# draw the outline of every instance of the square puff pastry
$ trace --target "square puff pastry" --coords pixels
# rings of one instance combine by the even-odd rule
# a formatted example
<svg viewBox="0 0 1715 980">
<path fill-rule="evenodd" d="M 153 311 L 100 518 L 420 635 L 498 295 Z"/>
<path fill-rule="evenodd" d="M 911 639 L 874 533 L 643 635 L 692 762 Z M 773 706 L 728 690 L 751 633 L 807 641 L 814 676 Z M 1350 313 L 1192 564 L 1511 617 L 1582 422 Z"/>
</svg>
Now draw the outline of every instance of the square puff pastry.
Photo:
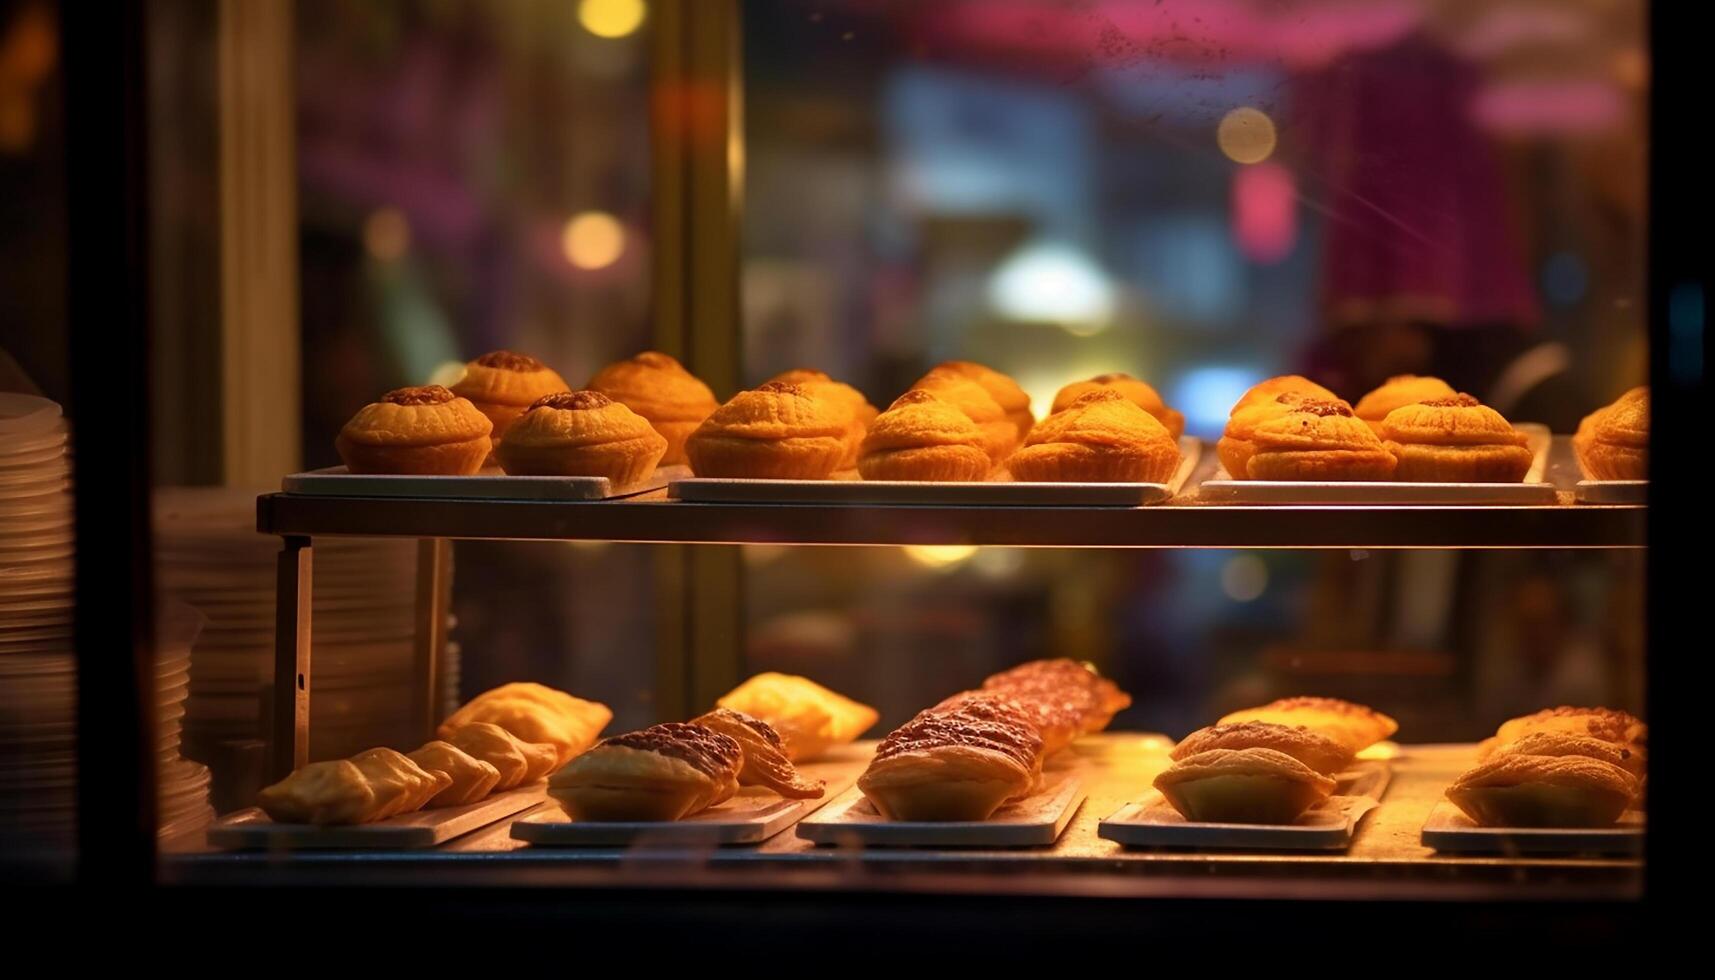
<svg viewBox="0 0 1715 980">
<path fill-rule="evenodd" d="M 493 764 L 477 759 L 448 742 L 436 740 L 427 743 L 407 755 L 426 772 L 440 772 L 449 778 L 449 784 L 426 803 L 426 809 L 463 805 L 476 802 L 488 796 L 500 780 L 500 772 Z"/>
<path fill-rule="evenodd" d="M 457 730 L 473 723 L 484 722 L 497 725 L 514 735 L 519 741 L 554 746 L 557 767 L 592 745 L 612 718 L 612 711 L 604 704 L 579 698 L 533 682 L 513 682 L 487 691 L 473 698 L 441 724 L 436 731 L 440 738 L 450 741 Z"/>
<path fill-rule="evenodd" d="M 765 721 L 777 731 L 784 743 L 786 757 L 795 762 L 813 759 L 835 746 L 850 743 L 874 725 L 879 716 L 874 708 L 845 697 L 801 676 L 765 671 L 750 678 L 716 701 L 718 705 Z"/>
<path fill-rule="evenodd" d="M 273 821 L 280 823 L 305 823 L 320 826 L 347 825 L 365 822 L 366 815 L 376 811 L 376 794 L 363 772 L 349 760 L 341 759 L 311 763 L 297 769 L 280 781 L 264 788 L 258 793 L 257 804 Z"/>
<path fill-rule="evenodd" d="M 445 740 L 474 758 L 492 764 L 500 774 L 493 790 L 504 791 L 541 779 L 558 766 L 558 752 L 552 744 L 523 742 L 504 728 L 488 722 L 477 722 L 458 727 Z"/>
<path fill-rule="evenodd" d="M 1156 777 L 1153 785 L 1175 809 L 1190 822 L 1292 824 L 1306 811 L 1330 797 L 1336 785 L 1335 780 L 1314 770 L 1287 754 L 1268 748 L 1220 749 L 1216 748 L 1179 758 L 1173 766 Z"/>
</svg>

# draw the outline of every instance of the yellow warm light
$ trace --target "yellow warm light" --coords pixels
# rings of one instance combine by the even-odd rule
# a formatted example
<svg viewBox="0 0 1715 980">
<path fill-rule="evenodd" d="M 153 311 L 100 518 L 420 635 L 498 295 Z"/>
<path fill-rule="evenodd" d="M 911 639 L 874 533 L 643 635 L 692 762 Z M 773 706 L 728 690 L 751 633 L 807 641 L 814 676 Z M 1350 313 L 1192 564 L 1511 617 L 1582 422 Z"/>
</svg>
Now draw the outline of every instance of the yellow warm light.
<svg viewBox="0 0 1715 980">
<path fill-rule="evenodd" d="M 961 563 L 973 556 L 979 550 L 974 546 L 950 545 L 938 546 L 915 545 L 903 547 L 906 555 L 914 561 L 927 567 L 938 568 L 947 567 Z"/>
<path fill-rule="evenodd" d="M 463 379 L 468 366 L 463 362 L 457 361 L 446 361 L 436 366 L 429 376 L 427 383 L 449 387 L 453 386 Z"/>
<path fill-rule="evenodd" d="M 578 12 L 579 20 L 583 27 L 594 35 L 605 38 L 619 38 L 631 34 L 640 27 L 646 15 L 646 6 L 643 0 L 582 0 Z"/>
<path fill-rule="evenodd" d="M 1253 164 L 1266 160 L 1274 151 L 1277 141 L 1275 124 L 1270 117 L 1260 110 L 1250 107 L 1239 107 L 1228 112 L 1218 124 L 1216 136 L 1218 146 L 1226 156 L 1238 163 Z"/>
<path fill-rule="evenodd" d="M 606 267 L 618 260 L 625 248 L 625 230 L 616 217 L 603 212 L 591 211 L 578 214 L 568 221 L 562 233 L 562 249 L 568 261 L 576 267 L 593 270 Z"/>
<path fill-rule="evenodd" d="M 1361 760 L 1388 760 L 1398 757 L 1401 752 L 1400 746 L 1394 741 L 1383 741 L 1370 746 L 1359 752 L 1357 758 Z"/>
<path fill-rule="evenodd" d="M 366 218 L 363 227 L 363 239 L 366 250 L 377 260 L 385 262 L 397 261 L 410 247 L 410 229 L 407 219 L 398 209 L 389 207 L 377 210 Z"/>
</svg>

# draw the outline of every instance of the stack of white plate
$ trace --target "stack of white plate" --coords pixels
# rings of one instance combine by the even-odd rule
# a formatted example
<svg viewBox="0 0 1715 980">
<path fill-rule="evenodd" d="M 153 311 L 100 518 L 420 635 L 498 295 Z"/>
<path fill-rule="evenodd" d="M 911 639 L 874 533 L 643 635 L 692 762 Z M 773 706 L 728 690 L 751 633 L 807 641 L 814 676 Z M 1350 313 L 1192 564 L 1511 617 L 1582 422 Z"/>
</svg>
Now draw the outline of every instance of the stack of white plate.
<svg viewBox="0 0 1715 980">
<path fill-rule="evenodd" d="M 276 562 L 281 540 L 255 531 L 256 489 L 170 488 L 157 491 L 155 502 L 157 592 L 195 607 L 208 619 L 192 654 L 184 729 L 187 755 L 212 764 L 231 757 L 222 747 L 266 739 L 274 659 Z M 404 539 L 316 538 L 313 551 L 311 755 L 315 758 L 341 757 L 377 745 L 413 745 L 408 709 L 415 626 L 416 543 Z M 259 772 L 223 772 L 218 764 L 214 776 L 217 800 L 248 800 Z M 458 676 L 456 649 L 449 644 L 443 700 L 456 700 Z"/>
<path fill-rule="evenodd" d="M 66 428 L 59 405 L 42 398 L 0 393 L 0 847 L 28 847 L 40 841 L 69 841 L 75 834 L 75 660 L 73 654 L 73 526 Z"/>
</svg>

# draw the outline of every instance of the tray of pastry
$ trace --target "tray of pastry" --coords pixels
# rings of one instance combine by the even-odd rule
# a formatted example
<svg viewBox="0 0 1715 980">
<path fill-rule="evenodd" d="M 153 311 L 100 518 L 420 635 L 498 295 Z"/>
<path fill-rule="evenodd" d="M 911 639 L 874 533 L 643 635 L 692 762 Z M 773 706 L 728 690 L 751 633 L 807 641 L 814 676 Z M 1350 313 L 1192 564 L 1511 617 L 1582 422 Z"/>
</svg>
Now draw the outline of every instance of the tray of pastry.
<svg viewBox="0 0 1715 980">
<path fill-rule="evenodd" d="M 864 847 L 1010 848 L 1048 846 L 1056 842 L 1087 796 L 1082 783 L 1075 775 L 1050 773 L 1044 775 L 1042 787 L 1028 797 L 1003 805 L 986 820 L 938 822 L 890 820 L 880 814 L 858 788 L 853 787 L 814 814 L 797 823 L 796 835 L 817 844 Z"/>
<path fill-rule="evenodd" d="M 1636 809 L 1627 810 L 1613 826 L 1594 828 L 1531 827 L 1494 827 L 1480 826 L 1450 801 L 1442 800 L 1431 811 L 1421 830 L 1421 844 L 1437 851 L 1451 853 L 1513 855 L 1548 854 L 1588 854 L 1610 856 L 1634 856 L 1642 853 L 1646 820 L 1644 812 Z"/>
<path fill-rule="evenodd" d="M 1193 437 L 1180 438 L 1181 459 L 1177 469 L 1167 483 L 1031 482 L 1015 480 L 1002 469 L 984 482 L 945 482 L 859 479 L 855 471 L 845 471 L 828 480 L 785 480 L 688 478 L 673 481 L 668 487 L 669 497 L 687 502 L 888 505 L 1054 506 L 1136 507 L 1163 503 L 1181 491 L 1201 455 L 1200 442 Z"/>
<path fill-rule="evenodd" d="M 1364 762 L 1337 777 L 1339 785 L 1336 794 L 1304 812 L 1293 824 L 1212 823 L 1186 820 L 1156 789 L 1124 806 L 1098 824 L 1097 836 L 1126 846 L 1279 851 L 1288 850 L 1323 851 L 1346 849 L 1351 844 L 1364 817 L 1377 806 L 1391 778 L 1391 768 L 1386 762 Z"/>
<path fill-rule="evenodd" d="M 729 801 L 676 821 L 574 821 L 559 807 L 546 807 L 512 823 L 511 837 L 538 846 L 587 847 L 646 847 L 755 845 L 780 833 L 821 807 L 830 797 L 850 786 L 858 774 L 849 767 L 839 781 L 828 780 L 828 794 L 818 799 L 792 800 L 758 787 L 744 787 Z M 800 771 L 815 772 L 817 767 L 806 764 Z"/>
<path fill-rule="evenodd" d="M 1440 505 L 1551 505 L 1557 502 L 1556 487 L 1545 480 L 1548 452 L 1553 437 L 1546 426 L 1526 423 L 1514 427 L 1526 437 L 1526 445 L 1532 454 L 1532 464 L 1520 483 L 1501 483 L 1233 480 L 1222 468 L 1198 486 L 1197 499 L 1208 503 L 1309 505 L 1324 504 Z"/>
<path fill-rule="evenodd" d="M 285 476 L 281 485 L 285 493 L 314 496 L 551 501 L 593 501 L 631 497 L 662 488 L 691 473 L 685 466 L 661 466 L 646 480 L 616 488 L 607 477 L 508 475 L 494 467 L 472 476 L 367 474 L 351 474 L 343 465 Z"/>
<path fill-rule="evenodd" d="M 207 842 L 213 847 L 226 850 L 417 849 L 434 847 L 535 806 L 546 798 L 545 783 L 541 782 L 492 795 L 476 802 L 460 806 L 420 810 L 365 824 L 324 826 L 302 823 L 275 823 L 259 808 L 248 808 L 223 817 L 207 830 Z"/>
</svg>

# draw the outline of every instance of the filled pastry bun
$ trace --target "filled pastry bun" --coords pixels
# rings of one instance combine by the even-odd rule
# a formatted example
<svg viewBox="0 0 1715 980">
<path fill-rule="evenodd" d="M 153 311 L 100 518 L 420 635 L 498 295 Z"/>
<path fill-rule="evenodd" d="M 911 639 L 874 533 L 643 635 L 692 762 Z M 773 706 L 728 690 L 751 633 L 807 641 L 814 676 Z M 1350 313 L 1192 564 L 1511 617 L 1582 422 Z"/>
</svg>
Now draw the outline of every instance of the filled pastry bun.
<svg viewBox="0 0 1715 980">
<path fill-rule="evenodd" d="M 693 472 L 700 477 L 815 480 L 826 479 L 846 455 L 850 413 L 847 409 L 817 398 L 800 386 L 770 381 L 753 390 L 741 392 L 709 416 L 686 441 L 686 450 Z"/>
<path fill-rule="evenodd" d="M 1055 395 L 1051 412 L 1057 413 L 1069 407 L 1083 394 L 1104 388 L 1112 388 L 1157 419 L 1176 441 L 1184 432 L 1184 418 L 1181 413 L 1167 406 L 1156 389 L 1144 382 L 1122 373 L 1109 373 L 1066 385 Z"/>
<path fill-rule="evenodd" d="M 507 350 L 501 350 L 485 354 L 468 363 L 463 376 L 450 387 L 453 393 L 468 400 L 492 422 L 491 440 L 498 444 L 513 421 L 523 414 L 526 409 L 544 396 L 569 390 L 563 378 L 536 358 Z"/>
<path fill-rule="evenodd" d="M 1025 444 L 1006 463 L 1013 477 L 1022 481 L 1168 483 L 1180 463 L 1179 443 L 1159 421 L 1112 387 L 1086 392 L 1065 409 L 1050 416 L 1030 432 Z"/>
<path fill-rule="evenodd" d="M 471 475 L 478 472 L 491 451 L 491 421 L 469 401 L 442 386 L 429 385 L 389 391 L 382 399 L 359 410 L 344 426 L 336 439 L 336 448 L 350 473 L 361 474 Z"/>
<path fill-rule="evenodd" d="M 680 465 L 686 462 L 684 446 L 688 437 L 718 406 L 718 401 L 708 386 L 689 372 L 673 357 L 657 351 L 646 351 L 631 358 L 610 364 L 596 373 L 585 387 L 600 392 L 621 403 L 648 421 L 668 442 L 659 465 Z"/>
<path fill-rule="evenodd" d="M 512 423 L 494 452 L 504 471 L 513 475 L 607 477 L 616 488 L 638 483 L 652 474 L 667 448 L 667 441 L 644 419 L 622 404 L 596 391 L 554 393 L 537 401 Z"/>
<path fill-rule="evenodd" d="M 1534 460 L 1525 436 L 1498 413 L 1465 393 L 1416 402 L 1393 410 L 1380 422 L 1379 431 L 1387 451 L 1397 459 L 1394 479 L 1410 482 L 1452 482 L 1515 483 L 1523 480 Z"/>
<path fill-rule="evenodd" d="M 985 479 L 993 465 L 983 435 L 970 418 L 930 390 L 916 389 L 904 393 L 873 421 L 861 446 L 857 467 L 865 480 L 896 480 L 946 482 L 977 482 Z"/>
</svg>

